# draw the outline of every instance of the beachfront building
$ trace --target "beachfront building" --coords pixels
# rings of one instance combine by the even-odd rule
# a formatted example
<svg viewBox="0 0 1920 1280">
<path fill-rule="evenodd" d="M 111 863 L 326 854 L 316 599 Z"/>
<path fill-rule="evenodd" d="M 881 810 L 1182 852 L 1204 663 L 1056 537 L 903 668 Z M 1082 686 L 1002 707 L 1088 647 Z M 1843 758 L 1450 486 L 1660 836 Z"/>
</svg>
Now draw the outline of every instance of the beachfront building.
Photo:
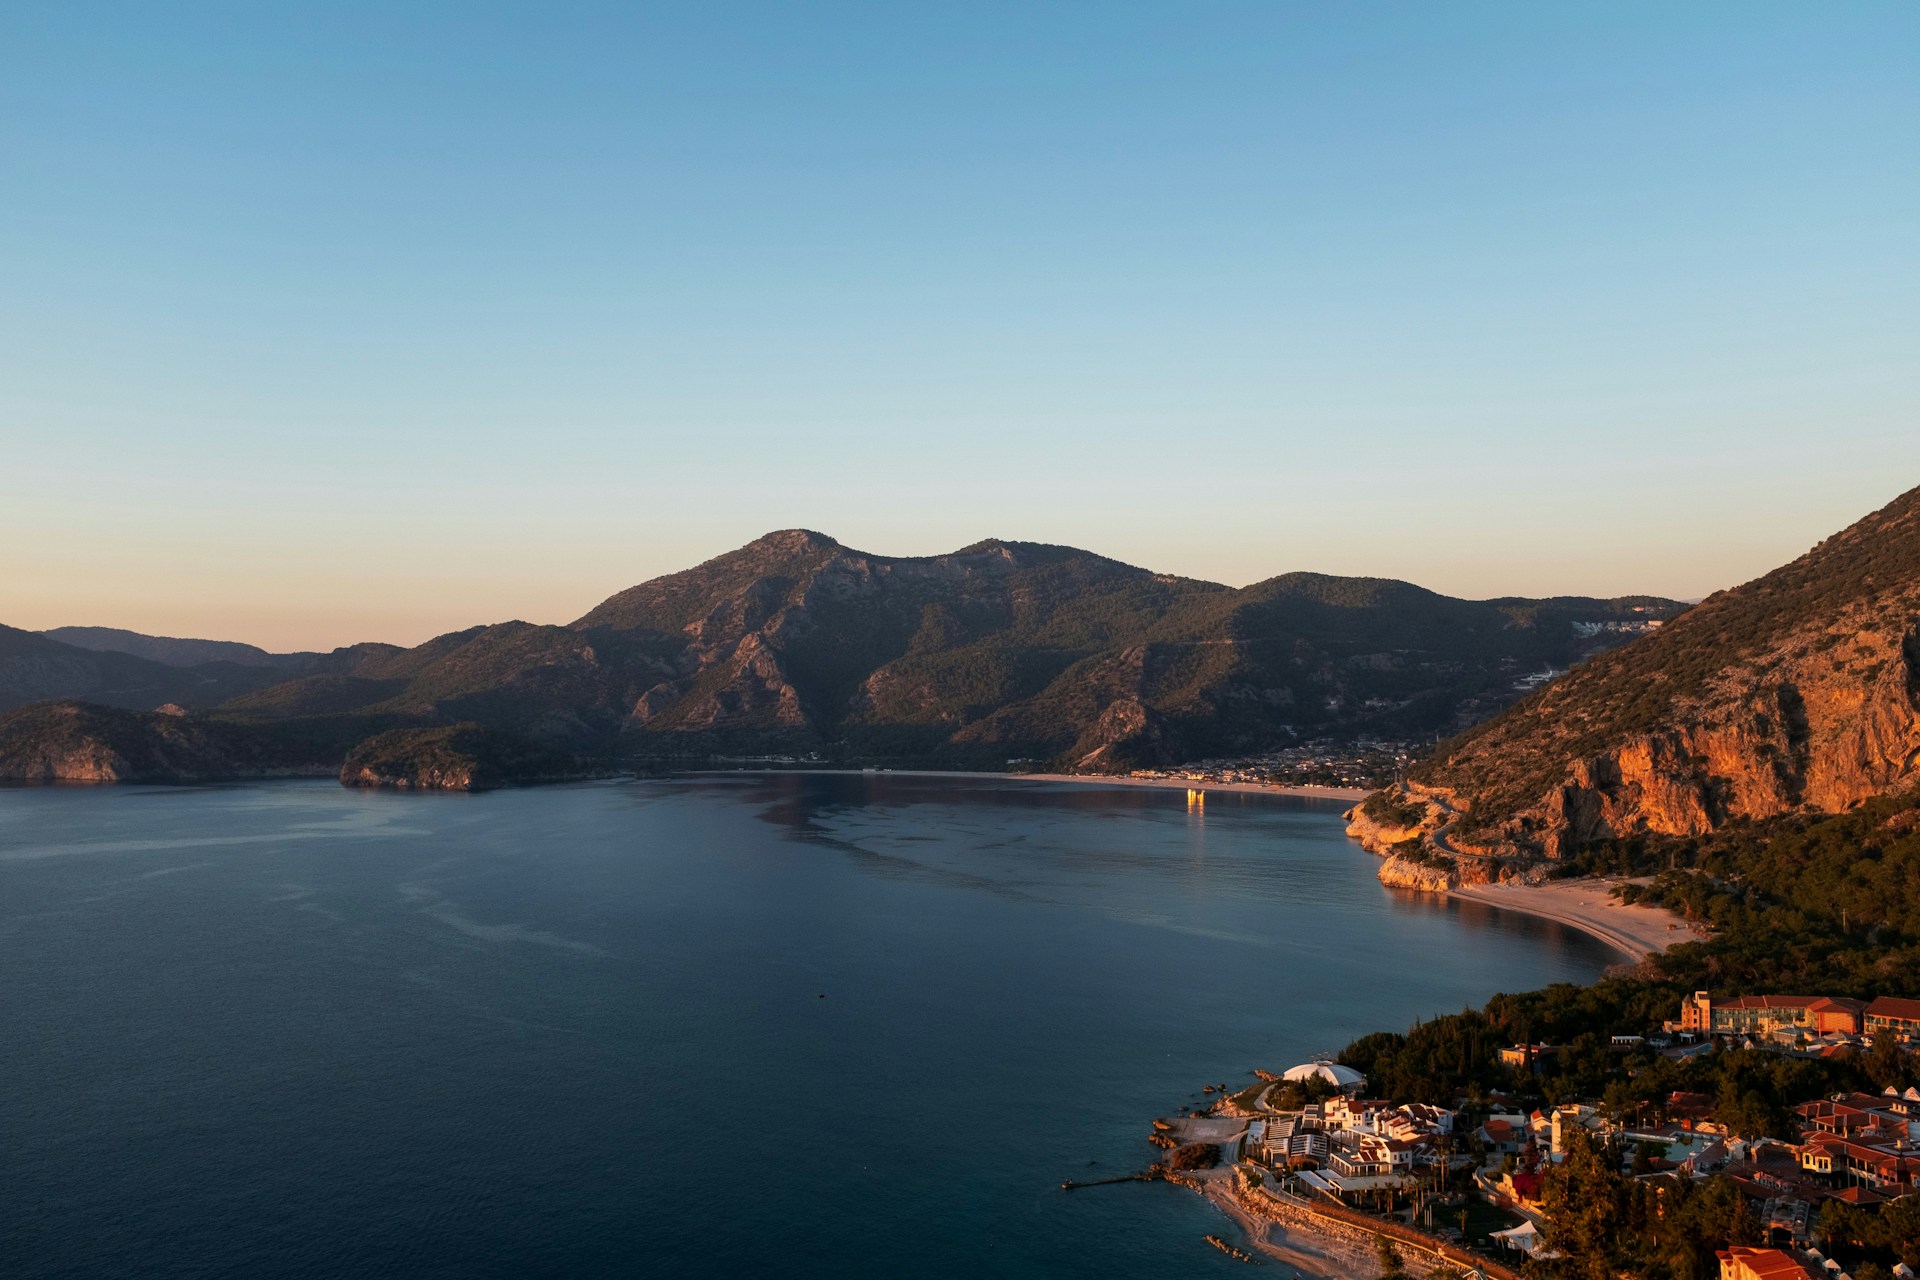
<svg viewBox="0 0 1920 1280">
<path fill-rule="evenodd" d="M 1272 1116 L 1249 1127 L 1248 1154 L 1277 1170 L 1294 1170 L 1323 1167 L 1327 1162 L 1330 1152 L 1329 1140 L 1316 1109 L 1313 1114 L 1295 1113 Z"/>
<path fill-rule="evenodd" d="M 1865 1007 L 1865 1028 L 1868 1034 L 1890 1032 L 1903 1042 L 1911 1042 L 1920 1038 L 1920 1000 L 1891 997 L 1880 997 Z"/>
<path fill-rule="evenodd" d="M 1683 1000 L 1678 1021 L 1666 1024 L 1667 1029 L 1695 1035 L 1770 1037 L 1783 1033 L 1816 1037 L 1827 1034 L 1858 1035 L 1862 1028 L 1862 1016 L 1867 1007 L 1864 1002 L 1844 998 L 1785 995 L 1753 995 L 1716 1000 L 1708 991 L 1698 991 Z M 1920 1018 L 1920 1002 L 1902 1002 L 1914 1005 L 1915 1018 Z"/>
</svg>

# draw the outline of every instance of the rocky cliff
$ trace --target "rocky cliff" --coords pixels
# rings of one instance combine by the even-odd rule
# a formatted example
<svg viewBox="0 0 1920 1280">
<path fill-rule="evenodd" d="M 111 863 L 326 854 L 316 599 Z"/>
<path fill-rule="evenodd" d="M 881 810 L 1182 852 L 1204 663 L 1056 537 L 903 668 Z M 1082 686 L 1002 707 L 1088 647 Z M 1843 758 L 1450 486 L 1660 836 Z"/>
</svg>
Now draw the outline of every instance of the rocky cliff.
<svg viewBox="0 0 1920 1280">
<path fill-rule="evenodd" d="M 14 781 L 189 782 L 234 778 L 328 773 L 325 746 L 309 753 L 293 742 L 174 710 L 142 713 L 75 702 L 36 703 L 0 717 L 0 778 Z"/>
<path fill-rule="evenodd" d="M 1427 810 L 1427 847 L 1457 853 L 1463 842 L 1501 859 L 1561 858 L 1587 842 L 1637 834 L 1699 835 L 1736 821 L 1848 809 L 1868 798 L 1920 784 L 1920 490 L 1915 490 L 1763 578 L 1714 596 L 1644 639 L 1596 658 L 1517 706 L 1440 748 L 1388 801 Z M 1461 812 L 1450 836 L 1435 837 L 1446 817 L 1435 788 L 1455 796 Z"/>
</svg>

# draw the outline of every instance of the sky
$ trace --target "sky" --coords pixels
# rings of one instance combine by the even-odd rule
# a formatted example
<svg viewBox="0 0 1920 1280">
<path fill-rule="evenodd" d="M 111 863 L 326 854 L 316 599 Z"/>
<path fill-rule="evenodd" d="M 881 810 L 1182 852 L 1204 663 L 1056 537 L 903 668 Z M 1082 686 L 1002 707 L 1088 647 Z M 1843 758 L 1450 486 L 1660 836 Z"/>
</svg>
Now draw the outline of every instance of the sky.
<svg viewBox="0 0 1920 1280">
<path fill-rule="evenodd" d="M 1920 5 L 1897 3 L 1064 3 L 335 4 L 10 2 L 0 14 L 0 623 L 33 628 L 86 623 L 306 649 L 372 639 L 406 643 L 484 621 L 567 622 L 613 591 L 795 525 L 880 554 L 937 554 L 990 536 L 1071 544 L 1160 570 L 1240 585 L 1296 569 L 1402 578 L 1459 596 L 1656 593 L 1691 599 L 1760 574 L 1920 482 Z"/>
</svg>

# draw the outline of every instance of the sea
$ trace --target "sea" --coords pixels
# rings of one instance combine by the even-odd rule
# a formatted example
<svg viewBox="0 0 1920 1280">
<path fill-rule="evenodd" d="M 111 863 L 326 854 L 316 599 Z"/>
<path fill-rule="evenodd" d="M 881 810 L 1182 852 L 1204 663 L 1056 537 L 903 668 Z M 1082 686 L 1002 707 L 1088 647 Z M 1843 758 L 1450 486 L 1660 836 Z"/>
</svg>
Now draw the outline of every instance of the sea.
<svg viewBox="0 0 1920 1280">
<path fill-rule="evenodd" d="M 1548 921 L 1384 889 L 1330 802 L 1215 792 L 1197 809 L 1178 791 L 996 779 L 782 773 L 625 780 L 479 794 L 393 794 L 301 781 L 206 787 L 17 787 L 0 791 L 0 1272 L 20 1277 L 1225 1277 L 1245 1270 L 1202 1239 L 1233 1228 L 1199 1196 L 1165 1183 L 1060 1188 L 1145 1167 L 1151 1119 L 1203 1102 L 1202 1089 L 1331 1054 L 1355 1037 L 1556 981 L 1589 981 L 1619 957 L 1598 942 Z"/>
</svg>

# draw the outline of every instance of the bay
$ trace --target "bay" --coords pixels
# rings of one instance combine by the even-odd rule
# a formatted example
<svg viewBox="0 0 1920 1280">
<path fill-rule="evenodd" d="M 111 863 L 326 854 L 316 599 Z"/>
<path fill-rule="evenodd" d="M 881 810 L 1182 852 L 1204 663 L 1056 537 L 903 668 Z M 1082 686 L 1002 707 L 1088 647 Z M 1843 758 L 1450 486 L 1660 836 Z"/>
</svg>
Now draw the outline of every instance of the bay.
<svg viewBox="0 0 1920 1280">
<path fill-rule="evenodd" d="M 1554 981 L 1588 981 L 1617 956 L 1599 943 L 1547 921 L 1384 890 L 1330 803 L 1217 793 L 1193 813 L 1178 792 L 1003 780 L 776 774 L 613 782 L 478 795 L 390 795 L 303 782 L 208 788 L 17 788 L 0 791 L 0 1168 L 0 1272 L 24 1276 L 1225 1276 L 1241 1268 L 1200 1241 L 1223 1220 L 1191 1193 L 1159 1184 L 1060 1192 L 1058 1183 L 1144 1167 L 1149 1118 L 1200 1100 L 1199 1087 L 1332 1052 L 1357 1035 Z"/>
</svg>

